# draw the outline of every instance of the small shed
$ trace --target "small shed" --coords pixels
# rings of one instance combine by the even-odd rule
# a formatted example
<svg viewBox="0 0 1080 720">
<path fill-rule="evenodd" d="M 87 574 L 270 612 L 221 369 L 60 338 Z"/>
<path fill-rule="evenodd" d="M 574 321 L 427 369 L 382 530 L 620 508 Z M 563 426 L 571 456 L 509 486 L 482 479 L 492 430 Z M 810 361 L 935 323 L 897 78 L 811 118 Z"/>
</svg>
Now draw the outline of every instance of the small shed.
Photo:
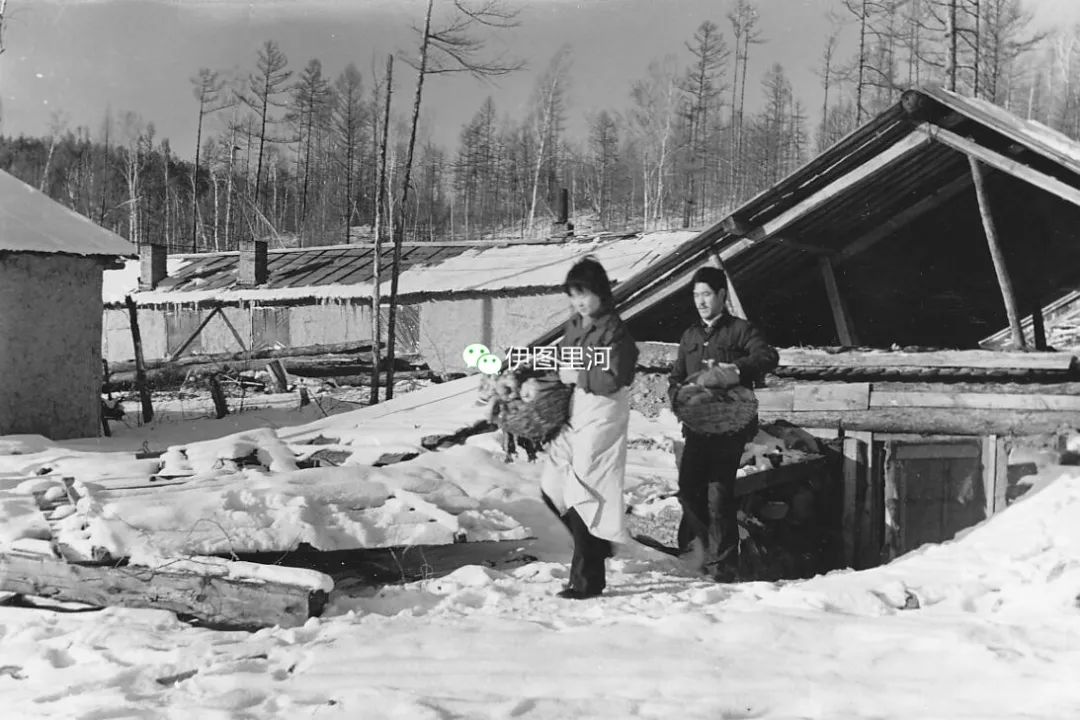
<svg viewBox="0 0 1080 720">
<path fill-rule="evenodd" d="M 137 305 L 144 355 L 148 360 L 173 358 L 180 350 L 188 354 L 210 354 L 272 348 L 296 348 L 371 342 L 374 245 L 354 244 L 330 247 L 272 250 L 257 242 L 249 251 L 164 257 L 163 247 L 145 246 L 141 275 L 133 262 L 106 278 L 104 343 L 110 363 L 133 358 L 128 315 L 122 304 L 129 293 Z M 697 234 L 692 230 L 620 235 L 599 235 L 544 242 L 437 242 L 405 243 L 402 249 L 395 342 L 397 355 L 416 355 L 438 373 L 465 371 L 461 350 L 477 341 L 500 351 L 528 340 L 552 324 L 562 322 L 570 311 L 561 285 L 571 264 L 589 254 L 601 261 L 616 285 L 654 265 Z M 380 252 L 382 333 L 386 332 L 392 249 L 389 244 Z"/>
<path fill-rule="evenodd" d="M 728 272 L 735 308 L 759 324 L 782 351 L 780 368 L 759 392 L 763 421 L 786 421 L 839 443 L 843 565 L 870 566 L 930 541 L 939 541 L 1005 507 L 1010 498 L 1008 456 L 1011 439 L 1080 428 L 1080 369 L 1072 352 L 1049 352 L 1042 313 L 1061 297 L 1063 308 L 1080 286 L 1080 142 L 989 103 L 931 87 L 906 91 L 899 101 L 799 169 L 739 207 L 643 274 L 615 288 L 615 300 L 637 339 L 661 343 L 648 353 L 653 371 L 669 368 L 678 336 L 696 317 L 690 298 L 689 278 L 704 263 L 721 264 Z M 1009 329 L 997 337 L 996 350 L 980 350 L 980 342 L 1005 325 Z M 551 343 L 561 331 L 555 325 L 533 343 Z M 657 398 L 658 386 L 638 395 Z M 645 373 L 640 383 L 664 381 Z"/>
<path fill-rule="evenodd" d="M 57 439 L 97 435 L 100 427 L 100 392 L 102 377 L 102 271 L 118 265 L 118 258 L 135 254 L 135 247 L 121 237 L 97 225 L 7 173 L 0 171 L 0 434 L 34 433 Z"/>
</svg>

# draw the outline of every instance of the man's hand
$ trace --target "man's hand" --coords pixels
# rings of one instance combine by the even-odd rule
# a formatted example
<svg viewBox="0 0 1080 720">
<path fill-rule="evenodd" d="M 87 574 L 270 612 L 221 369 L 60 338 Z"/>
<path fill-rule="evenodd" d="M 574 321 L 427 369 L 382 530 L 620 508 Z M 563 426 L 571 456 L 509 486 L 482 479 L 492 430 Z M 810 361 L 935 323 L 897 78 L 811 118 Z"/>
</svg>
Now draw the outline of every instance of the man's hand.
<svg viewBox="0 0 1080 720">
<path fill-rule="evenodd" d="M 563 368 L 558 371 L 560 380 L 563 384 L 570 385 L 576 385 L 580 371 L 578 370 L 567 368 Z"/>
</svg>

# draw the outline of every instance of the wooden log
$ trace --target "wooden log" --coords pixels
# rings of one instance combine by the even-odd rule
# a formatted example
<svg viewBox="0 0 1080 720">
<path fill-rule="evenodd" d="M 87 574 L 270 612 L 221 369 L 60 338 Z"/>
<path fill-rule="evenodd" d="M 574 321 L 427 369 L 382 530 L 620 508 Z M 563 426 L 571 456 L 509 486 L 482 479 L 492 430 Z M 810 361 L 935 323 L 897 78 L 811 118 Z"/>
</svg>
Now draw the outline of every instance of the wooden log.
<svg viewBox="0 0 1080 720">
<path fill-rule="evenodd" d="M 350 355 L 357 356 L 369 353 L 372 349 L 371 343 L 348 342 L 349 343 L 321 344 L 301 347 L 281 348 L 270 348 L 247 352 L 248 351 L 194 355 L 178 359 L 174 362 L 162 359 L 144 362 L 144 367 L 149 370 L 172 365 L 182 367 L 245 360 L 260 360 L 273 358 L 287 360 L 300 357 L 327 355 Z M 112 373 L 117 373 L 135 371 L 135 361 L 110 362 L 109 368 Z M 415 356 L 401 356 L 402 359 L 416 359 Z"/>
<path fill-rule="evenodd" d="M 146 381 L 144 359 L 138 320 L 137 308 L 131 296 L 127 295 L 124 299 L 128 309 L 135 356 L 134 382 L 140 398 L 143 422 L 149 423 L 153 418 L 153 409 L 150 392 Z"/>
<path fill-rule="evenodd" d="M 327 576 L 322 589 L 270 580 L 231 577 L 219 571 L 202 573 L 165 568 L 155 569 L 133 566 L 102 566 L 73 564 L 48 556 L 14 551 L 0 552 L 0 590 L 102 607 L 113 606 L 163 609 L 195 618 L 212 627 L 251 629 L 273 626 L 294 627 L 302 625 L 311 617 L 320 615 L 325 607 L 332 582 Z M 221 564 L 208 564 L 207 569 L 219 569 Z"/>
<path fill-rule="evenodd" d="M 993 219 L 984 174 L 977 159 L 969 155 L 969 164 L 976 191 L 978 205 L 995 272 L 1002 295 L 1012 335 L 1013 344 L 1018 348 L 1026 348 L 1026 340 L 1020 324 L 1020 315 L 1010 275 L 1006 266 L 1005 258 Z"/>
<path fill-rule="evenodd" d="M 878 367 L 937 367 L 999 369 L 1023 369 L 1064 372 L 1074 367 L 1076 360 L 1073 354 L 1058 352 L 1004 352 L 988 350 L 950 350 L 919 352 L 876 350 L 861 350 L 837 352 L 828 352 L 818 349 L 787 348 L 779 350 L 781 367 L 850 367 L 855 368 Z"/>
<path fill-rule="evenodd" d="M 1053 432 L 1063 427 L 1080 427 L 1080 413 L 1044 411 L 922 408 L 874 408 L 863 411 L 780 411 L 758 410 L 762 422 L 785 420 L 805 428 L 843 428 L 851 430 L 866 430 L 875 432 L 975 436 L 995 434 L 1005 436 L 1025 436 Z"/>
</svg>

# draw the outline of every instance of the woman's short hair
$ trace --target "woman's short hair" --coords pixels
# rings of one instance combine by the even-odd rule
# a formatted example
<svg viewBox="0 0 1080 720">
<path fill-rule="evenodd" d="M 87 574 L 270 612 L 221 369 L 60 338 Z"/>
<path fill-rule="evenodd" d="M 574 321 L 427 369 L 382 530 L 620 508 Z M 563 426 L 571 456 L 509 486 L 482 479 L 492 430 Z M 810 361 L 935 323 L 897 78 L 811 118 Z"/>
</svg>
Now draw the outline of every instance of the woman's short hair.
<svg viewBox="0 0 1080 720">
<path fill-rule="evenodd" d="M 691 286 L 701 283 L 708 285 L 717 294 L 722 289 L 727 290 L 727 277 L 723 270 L 710 266 L 698 268 L 692 277 Z"/>
<path fill-rule="evenodd" d="M 610 304 L 612 300 L 612 292 L 610 280 L 603 266 L 593 257 L 587 256 L 573 265 L 567 274 L 564 286 L 565 293 L 569 295 L 571 290 L 588 291 L 594 293 L 606 304 Z"/>
</svg>

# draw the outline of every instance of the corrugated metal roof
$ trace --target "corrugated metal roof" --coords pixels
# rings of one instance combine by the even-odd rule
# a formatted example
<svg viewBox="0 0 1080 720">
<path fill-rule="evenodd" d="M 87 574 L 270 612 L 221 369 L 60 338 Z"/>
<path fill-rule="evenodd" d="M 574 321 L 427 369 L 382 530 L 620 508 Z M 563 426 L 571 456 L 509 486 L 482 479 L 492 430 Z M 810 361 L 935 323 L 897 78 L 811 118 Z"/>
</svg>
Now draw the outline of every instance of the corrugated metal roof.
<svg viewBox="0 0 1080 720">
<path fill-rule="evenodd" d="M 493 246 L 460 244 L 418 243 L 402 247 L 399 297 L 470 295 L 497 292 L 538 292 L 560 287 L 571 264 L 585 255 L 594 255 L 605 267 L 614 284 L 646 271 L 697 234 L 683 230 L 612 237 L 581 238 L 566 242 L 534 244 L 522 243 Z M 373 293 L 372 275 L 374 255 L 372 246 L 357 245 L 268 251 L 268 282 L 256 288 L 241 288 L 237 282 L 238 252 L 171 257 L 170 275 L 154 291 L 136 292 L 137 270 L 122 271 L 126 289 L 106 274 L 106 303 L 119 301 L 129 292 L 140 305 L 160 305 L 176 303 L 295 303 L 370 298 Z M 388 245 L 380 254 L 383 276 L 379 288 L 384 297 L 389 294 L 393 250 Z"/>
<path fill-rule="evenodd" d="M 24 183 L 8 173 L 0 171 L 0 252 L 31 252 L 81 255 L 126 256 L 136 254 L 136 248 L 120 236 L 97 225 L 87 218 L 51 199 L 47 195 Z"/>
</svg>

